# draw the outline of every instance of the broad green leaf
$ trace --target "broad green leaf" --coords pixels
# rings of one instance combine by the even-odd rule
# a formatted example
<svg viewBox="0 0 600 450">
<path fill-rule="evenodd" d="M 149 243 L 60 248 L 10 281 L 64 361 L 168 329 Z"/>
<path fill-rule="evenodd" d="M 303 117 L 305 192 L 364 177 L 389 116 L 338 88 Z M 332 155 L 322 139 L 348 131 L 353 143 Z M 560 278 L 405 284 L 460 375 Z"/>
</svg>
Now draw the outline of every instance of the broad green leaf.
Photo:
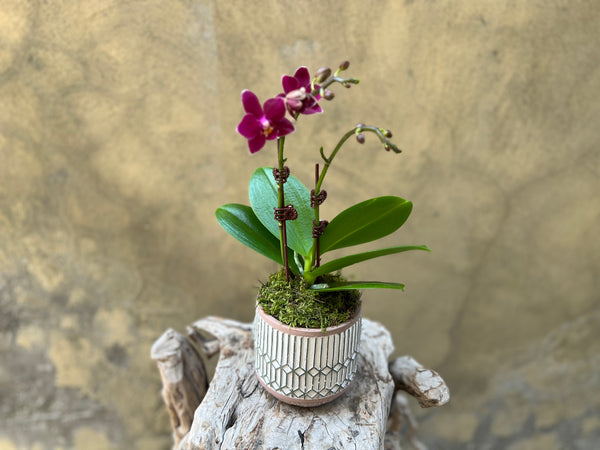
<svg viewBox="0 0 600 450">
<path fill-rule="evenodd" d="M 357 245 L 372 241 L 388 235 L 395 231 L 406 221 L 412 210 L 412 202 L 393 196 L 385 196 L 371 199 L 357 204 L 341 212 L 328 225 L 320 240 L 320 249 L 322 254 L 331 250 Z"/>
<path fill-rule="evenodd" d="M 397 289 L 404 290 L 405 285 L 400 283 L 373 281 L 353 281 L 348 282 L 326 283 L 311 285 L 310 289 L 323 292 L 332 291 L 367 289 Z"/>
<path fill-rule="evenodd" d="M 284 193 L 285 205 L 293 204 L 299 215 L 296 220 L 286 222 L 287 238 L 287 243 L 289 247 L 301 255 L 305 256 L 309 255 L 312 245 L 312 221 L 315 213 L 310 206 L 310 192 L 296 177 L 290 176 L 284 186 Z M 279 240 L 279 222 L 274 219 L 274 208 L 278 206 L 277 184 L 273 177 L 271 168 L 263 167 L 256 170 L 250 179 L 249 194 L 252 209 L 259 221 Z"/>
<path fill-rule="evenodd" d="M 348 266 L 371 259 L 387 255 L 413 250 L 421 250 L 430 251 L 427 246 L 396 246 L 373 251 L 355 254 L 343 257 L 323 264 L 314 270 L 308 273 L 304 272 L 304 278 L 311 284 L 317 277 L 327 273 L 334 272 Z"/>
<path fill-rule="evenodd" d="M 239 241 L 250 248 L 280 264 L 283 265 L 280 248 L 279 240 L 270 233 L 262 224 L 249 206 L 238 204 L 226 204 L 217 209 L 215 213 L 217 219 L 220 225 L 231 235 Z M 293 272 L 298 274 L 298 270 L 294 262 L 293 254 L 288 248 L 288 259 L 290 263 L 290 267 Z"/>
</svg>

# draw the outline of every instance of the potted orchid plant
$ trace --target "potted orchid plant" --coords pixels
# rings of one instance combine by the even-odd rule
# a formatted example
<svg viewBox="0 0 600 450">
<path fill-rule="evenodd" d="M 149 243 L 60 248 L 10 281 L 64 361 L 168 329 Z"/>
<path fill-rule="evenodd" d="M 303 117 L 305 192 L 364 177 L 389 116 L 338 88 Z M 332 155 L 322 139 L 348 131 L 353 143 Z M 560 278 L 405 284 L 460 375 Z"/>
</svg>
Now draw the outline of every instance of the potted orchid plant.
<svg viewBox="0 0 600 450">
<path fill-rule="evenodd" d="M 255 335 L 255 364 L 258 379 L 268 392 L 284 402 L 304 406 L 313 406 L 330 401 L 343 393 L 349 386 L 357 369 L 356 360 L 359 349 L 361 319 L 360 292 L 365 289 L 403 289 L 404 285 L 397 282 L 367 281 L 348 281 L 338 271 L 351 265 L 384 256 L 412 250 L 429 250 L 425 245 L 403 245 L 356 253 L 329 260 L 321 259 L 328 252 L 377 240 L 394 232 L 406 221 L 412 210 L 412 202 L 395 196 L 383 196 L 360 202 L 341 212 L 329 222 L 320 217 L 320 206 L 328 196 L 324 188 L 325 177 L 345 143 L 353 137 L 361 144 L 365 143 L 367 133 L 374 134 L 386 151 L 400 153 L 389 130 L 375 126 L 358 124 L 345 133 L 329 153 L 321 146 L 319 151 L 323 166 L 315 164 L 314 187 L 310 190 L 291 174 L 284 155 L 286 137 L 295 131 L 294 123 L 302 116 L 322 113 L 321 100 L 332 100 L 335 96 L 329 88 L 336 83 L 348 88 L 360 81 L 342 76 L 350 65 L 346 60 L 334 73 L 328 68 L 319 69 L 311 78 L 307 67 L 300 67 L 293 76 L 284 75 L 282 79 L 283 92 L 261 104 L 254 93 L 245 89 L 241 95 L 245 114 L 236 130 L 247 140 L 250 153 L 255 153 L 264 148 L 268 141 L 274 141 L 277 154 L 277 164 L 273 167 L 260 167 L 253 173 L 249 186 L 250 206 L 239 204 L 226 204 L 216 210 L 216 217 L 221 226 L 237 240 L 281 265 L 281 270 L 273 274 L 259 289 L 254 327 Z"/>
</svg>

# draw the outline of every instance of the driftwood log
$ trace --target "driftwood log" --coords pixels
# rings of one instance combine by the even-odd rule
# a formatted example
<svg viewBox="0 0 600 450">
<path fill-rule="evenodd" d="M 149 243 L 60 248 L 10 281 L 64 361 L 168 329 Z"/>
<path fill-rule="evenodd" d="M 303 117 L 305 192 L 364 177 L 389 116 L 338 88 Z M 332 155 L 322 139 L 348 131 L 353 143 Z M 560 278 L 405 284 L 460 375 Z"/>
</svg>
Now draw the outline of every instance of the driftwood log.
<svg viewBox="0 0 600 450">
<path fill-rule="evenodd" d="M 436 372 L 424 368 L 411 357 L 406 356 L 387 363 L 394 348 L 390 334 L 381 324 L 363 318 L 359 370 L 349 391 L 333 402 L 316 408 L 302 408 L 281 403 L 268 394 L 259 384 L 254 373 L 252 325 L 215 317 L 207 317 L 196 322 L 187 329 L 187 338 L 169 328 L 153 345 L 150 356 L 157 362 L 163 383 L 162 395 L 168 409 L 173 431 L 174 449 L 346 449 L 401 449 L 402 442 L 408 442 L 416 449 L 425 449 L 415 436 L 417 423 L 409 408 L 407 397 L 399 391 L 404 391 L 415 397 L 422 407 L 441 406 L 449 401 L 449 391 L 443 380 Z M 218 352 L 219 358 L 213 378 L 207 390 L 206 372 L 202 357 L 211 357 Z"/>
</svg>

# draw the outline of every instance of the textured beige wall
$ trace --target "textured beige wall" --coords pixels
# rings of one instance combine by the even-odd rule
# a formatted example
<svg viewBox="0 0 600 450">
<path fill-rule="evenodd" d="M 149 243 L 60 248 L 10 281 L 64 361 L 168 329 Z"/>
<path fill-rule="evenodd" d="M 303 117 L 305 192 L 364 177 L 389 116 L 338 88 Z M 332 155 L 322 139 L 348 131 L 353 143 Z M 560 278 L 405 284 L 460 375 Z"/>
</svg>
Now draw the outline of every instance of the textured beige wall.
<svg viewBox="0 0 600 450">
<path fill-rule="evenodd" d="M 517 2 L 479 1 L 285 1 L 133 0 L 46 1 L 2 0 L 0 22 L 0 448 L 125 448 L 166 449 L 169 445 L 168 419 L 159 397 L 159 378 L 148 353 L 151 343 L 167 326 L 182 328 L 195 318 L 212 313 L 251 321 L 255 286 L 275 267 L 224 234 L 212 213 L 223 202 L 246 202 L 246 184 L 255 166 L 274 164 L 274 148 L 250 156 L 234 129 L 243 114 L 238 92 L 249 87 L 263 99 L 278 92 L 280 76 L 305 63 L 312 69 L 349 59 L 362 84 L 350 90 L 340 89 L 322 119 L 304 118 L 287 148 L 294 173 L 309 184 L 319 144 L 330 148 L 341 133 L 359 121 L 390 127 L 404 154 L 388 155 L 370 141 L 364 146 L 349 144 L 330 174 L 325 216 L 370 196 L 390 194 L 414 200 L 415 210 L 405 228 L 386 243 L 428 243 L 434 253 L 400 255 L 352 268 L 348 275 L 407 282 L 406 293 L 366 293 L 366 316 L 382 321 L 393 333 L 398 354 L 408 353 L 444 374 L 454 395 L 450 407 L 420 413 L 422 438 L 434 448 L 592 449 L 600 439 L 600 246 L 598 221 L 600 213 L 600 3 L 592 1 Z"/>
</svg>

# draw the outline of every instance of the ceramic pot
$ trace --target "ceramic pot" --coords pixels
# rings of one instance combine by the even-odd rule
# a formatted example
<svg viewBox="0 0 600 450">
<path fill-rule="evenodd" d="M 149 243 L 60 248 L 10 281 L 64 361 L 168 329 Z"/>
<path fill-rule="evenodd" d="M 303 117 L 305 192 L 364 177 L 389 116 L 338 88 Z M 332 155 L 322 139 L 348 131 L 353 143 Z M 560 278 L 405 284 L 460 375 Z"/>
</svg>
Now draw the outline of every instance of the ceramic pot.
<svg viewBox="0 0 600 450">
<path fill-rule="evenodd" d="M 333 400 L 341 395 L 349 388 L 356 372 L 361 330 L 361 311 L 360 307 L 352 318 L 343 324 L 325 329 L 294 328 L 284 324 L 264 312 L 261 307 L 257 306 L 254 323 L 255 369 L 259 381 L 268 392 L 283 402 L 299 406 L 318 406 Z"/>
</svg>

